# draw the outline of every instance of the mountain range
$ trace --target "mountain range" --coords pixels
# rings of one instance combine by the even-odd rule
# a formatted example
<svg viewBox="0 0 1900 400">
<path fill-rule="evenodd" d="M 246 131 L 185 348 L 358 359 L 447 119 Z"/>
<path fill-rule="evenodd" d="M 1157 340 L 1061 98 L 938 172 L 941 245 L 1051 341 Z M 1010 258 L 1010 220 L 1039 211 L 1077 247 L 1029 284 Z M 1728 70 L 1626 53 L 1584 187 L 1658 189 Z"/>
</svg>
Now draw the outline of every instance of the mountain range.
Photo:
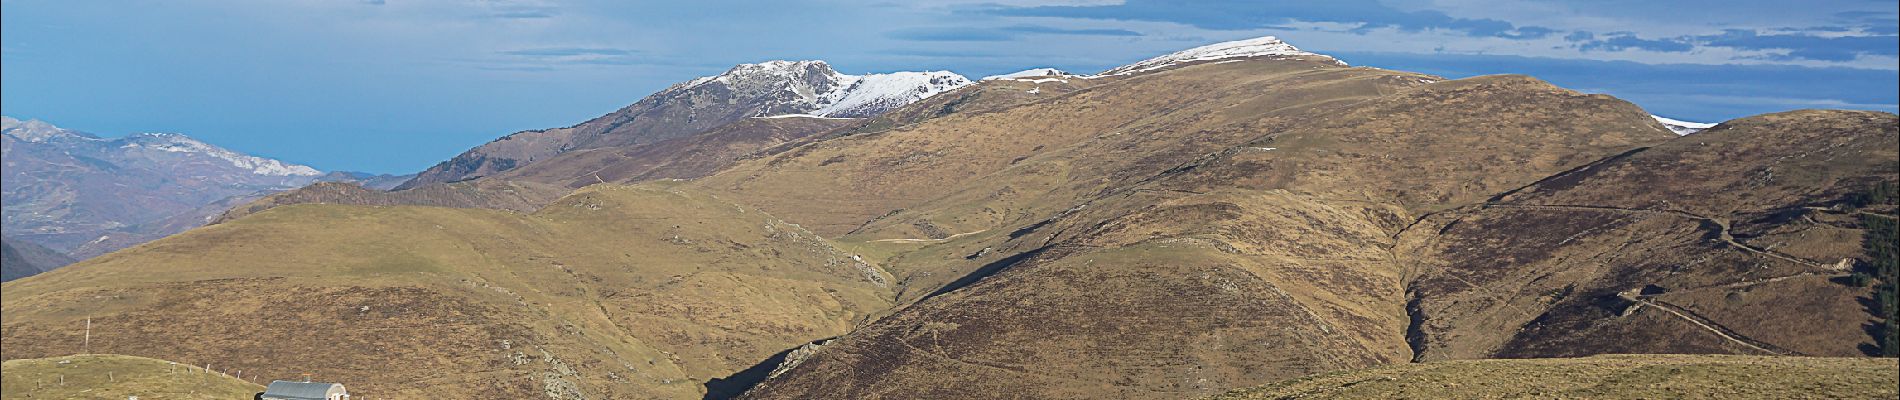
<svg viewBox="0 0 1900 400">
<path fill-rule="evenodd" d="M 420 173 L 413 179 L 397 188 L 405 189 L 431 183 L 457 182 L 500 173 L 573 151 L 645 144 L 693 135 L 745 118 L 803 114 L 818 117 L 850 118 L 871 116 L 971 83 L 966 77 L 945 71 L 855 75 L 840 74 L 823 61 L 780 61 L 738 65 L 719 75 L 698 78 L 672 86 L 621 109 L 571 127 L 518 132 L 477 147 Z"/>
<path fill-rule="evenodd" d="M 1398 396 L 1421 374 L 1459 375 L 1427 382 L 1492 393 L 1651 397 L 1709 396 L 1745 380 L 1814 383 L 1809 393 L 1890 396 L 1900 363 L 1867 357 L 1893 354 L 1893 185 L 1900 180 L 1900 116 L 1867 111 L 1799 110 L 1702 125 L 1661 118 L 1617 97 L 1573 91 L 1527 76 L 1445 77 L 1357 66 L 1268 37 L 1198 47 L 1087 75 L 1040 68 L 972 81 L 946 72 L 845 76 L 816 61 L 752 63 L 669 87 L 615 112 L 571 127 L 516 133 L 468 151 L 389 191 L 325 182 L 271 195 L 226 211 L 212 224 L 2 285 L 0 332 L 8 361 L 89 351 L 224 366 L 274 378 L 305 374 L 346 383 L 358 397 L 788 399 L 1157 399 L 1299 395 Z M 1580 376 L 1619 376 L 1629 380 L 1582 389 L 1563 380 Z"/>
<path fill-rule="evenodd" d="M 182 135 L 171 133 L 143 133 L 110 139 L 62 128 L 40 121 L 0 117 L 0 155 L 4 160 L 4 229 L 9 240 L 38 244 L 80 260 L 203 225 L 211 217 L 270 192 L 293 189 L 318 181 L 349 181 L 387 188 L 396 177 L 353 173 L 325 173 L 306 166 L 242 154 Z"/>
</svg>

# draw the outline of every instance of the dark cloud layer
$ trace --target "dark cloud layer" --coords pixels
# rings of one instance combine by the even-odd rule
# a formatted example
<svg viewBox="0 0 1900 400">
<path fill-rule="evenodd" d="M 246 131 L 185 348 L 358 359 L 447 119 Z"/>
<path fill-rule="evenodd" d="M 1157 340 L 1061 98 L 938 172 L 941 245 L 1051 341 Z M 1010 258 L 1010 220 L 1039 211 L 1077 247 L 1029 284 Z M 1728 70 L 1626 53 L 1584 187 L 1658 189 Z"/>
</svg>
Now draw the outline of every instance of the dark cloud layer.
<svg viewBox="0 0 1900 400">
<path fill-rule="evenodd" d="M 1773 50 L 1786 52 L 1767 58 L 1783 61 L 1807 60 L 1830 61 L 1852 61 L 1863 55 L 1892 56 L 1900 55 L 1900 36 L 1847 34 L 1822 35 L 1825 33 L 1843 33 L 1851 30 L 1841 27 L 1811 27 L 1807 28 L 1778 30 L 1798 33 L 1763 33 L 1759 30 L 1745 29 L 1728 29 L 1719 34 L 1684 36 L 1665 38 L 1643 38 L 1629 32 L 1615 32 L 1599 35 L 1588 32 L 1575 32 L 1565 38 L 1573 42 L 1583 51 L 1616 51 L 1628 49 L 1637 49 L 1661 52 L 1690 52 L 1702 48 L 1727 48 L 1741 50 Z"/>
<path fill-rule="evenodd" d="M 1635 50 L 1684 53 L 1706 48 L 1726 48 L 1742 50 L 1773 50 L 1782 53 L 1768 58 L 1779 61 L 1851 61 L 1865 55 L 1894 56 L 1900 44 L 1896 39 L 1896 18 L 1893 12 L 1865 11 L 1840 12 L 1832 15 L 1841 25 L 1774 30 L 1732 29 L 1707 34 L 1670 37 L 1648 37 L 1632 32 L 1608 32 L 1568 31 L 1546 27 L 1523 25 L 1493 18 L 1462 18 L 1431 10 L 1400 10 L 1375 0 L 1301 1 L 1284 0 L 1252 1 L 1227 0 L 1199 2 L 1188 5 L 1166 0 L 1130 0 L 1123 4 L 1078 6 L 992 7 L 976 9 L 972 12 L 998 16 L 1070 18 L 1096 20 L 1169 22 L 1216 30 L 1271 29 L 1295 22 L 1317 22 L 1355 24 L 1347 32 L 1367 34 L 1386 28 L 1407 32 L 1434 30 L 1461 32 L 1469 36 L 1529 40 L 1560 36 L 1584 52 Z M 991 40 L 1008 40 L 993 34 Z"/>
<path fill-rule="evenodd" d="M 1258 29 L 1300 21 L 1358 24 L 1356 30 L 1367 31 L 1383 28 L 1394 28 L 1407 32 L 1435 29 L 1463 32 L 1473 36 L 1492 36 L 1512 38 L 1539 38 L 1555 33 L 1553 29 L 1518 25 L 1495 19 L 1456 18 L 1437 11 L 1408 11 L 1396 9 L 1372 0 L 1304 1 L 1285 0 L 1265 1 L 1236 1 L 1232 0 L 1197 2 L 1191 5 L 1159 0 L 1130 0 L 1123 4 L 1113 5 L 1082 6 L 996 7 L 977 11 L 993 15 L 1073 18 L 1107 20 L 1170 22 L 1217 30 L 1241 30 Z"/>
</svg>

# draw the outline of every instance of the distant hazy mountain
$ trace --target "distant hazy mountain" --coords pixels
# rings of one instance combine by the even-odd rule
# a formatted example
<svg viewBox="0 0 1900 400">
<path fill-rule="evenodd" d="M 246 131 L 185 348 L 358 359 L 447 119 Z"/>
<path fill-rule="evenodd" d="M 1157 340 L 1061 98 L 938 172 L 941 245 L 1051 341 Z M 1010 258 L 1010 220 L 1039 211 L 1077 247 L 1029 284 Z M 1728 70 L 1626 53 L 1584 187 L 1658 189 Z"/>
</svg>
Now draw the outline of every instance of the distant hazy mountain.
<svg viewBox="0 0 1900 400">
<path fill-rule="evenodd" d="M 76 258 L 83 259 L 195 227 L 229 207 L 277 191 L 291 189 L 322 180 L 359 181 L 388 187 L 401 177 L 348 173 L 325 173 L 310 167 L 242 154 L 175 133 L 145 133 L 111 139 L 62 128 L 40 121 L 4 117 L 4 150 L 4 229 L 12 239 L 43 245 Z"/>
<path fill-rule="evenodd" d="M 31 243 L 17 241 L 9 237 L 0 237 L 0 281 L 9 281 L 51 270 L 75 262 L 70 257 L 48 248 Z"/>
<path fill-rule="evenodd" d="M 749 117 L 803 114 L 826 117 L 861 117 L 872 116 L 971 83 L 968 78 L 946 71 L 853 75 L 841 74 L 822 61 L 770 61 L 761 63 L 737 65 L 721 75 L 698 78 L 669 87 L 615 112 L 566 128 L 518 132 L 477 147 L 429 169 L 398 188 L 411 188 L 426 184 L 452 182 L 500 173 L 571 151 L 651 143 L 691 135 Z"/>
</svg>

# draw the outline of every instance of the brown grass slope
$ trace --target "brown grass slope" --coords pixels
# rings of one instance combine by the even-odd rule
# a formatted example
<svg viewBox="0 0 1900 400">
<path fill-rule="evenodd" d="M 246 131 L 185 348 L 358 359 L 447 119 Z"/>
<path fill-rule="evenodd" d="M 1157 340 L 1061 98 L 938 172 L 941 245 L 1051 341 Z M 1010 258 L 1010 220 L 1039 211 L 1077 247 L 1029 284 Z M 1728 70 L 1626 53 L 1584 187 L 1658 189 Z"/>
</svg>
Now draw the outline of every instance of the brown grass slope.
<svg viewBox="0 0 1900 400">
<path fill-rule="evenodd" d="M 139 357 L 107 354 L 88 354 L 32 359 L 9 359 L 0 365 L 0 374 L 5 374 L 4 386 L 0 388 L 0 399 L 87 399 L 118 400 L 131 399 L 248 399 L 265 390 L 264 386 L 231 375 L 230 371 L 204 370 L 202 364 L 196 367 L 169 361 Z"/>
<path fill-rule="evenodd" d="M 1447 361 L 1389 366 L 1319 375 L 1216 395 L 1209 400 L 1321 399 L 1550 398 L 1630 399 L 1728 399 L 1817 398 L 1860 399 L 1893 398 L 1900 394 L 1900 368 L 1893 359 L 1678 355 L 1639 355 L 1548 359 Z"/>
<path fill-rule="evenodd" d="M 1722 353 L 1838 356 L 1861 355 L 1872 339 L 1863 329 L 1872 320 L 1861 303 L 1871 291 L 1836 283 L 1863 254 L 1858 216 L 1836 206 L 1879 182 L 1895 182 L 1899 147 L 1894 114 L 1847 111 L 1798 111 L 1737 119 L 1702 132 L 1553 177 L 1485 203 L 1431 215 L 1403 234 L 1398 253 L 1406 255 L 1408 297 L 1418 322 L 1412 339 L 1422 360 L 1506 357 L 1563 357 L 1610 353 Z"/>
<path fill-rule="evenodd" d="M 812 234 L 752 208 L 727 203 L 704 194 L 661 187 L 602 187 L 584 189 L 530 215 L 483 209 L 298 205 L 278 208 L 129 249 L 46 274 L 6 283 L 1 328 L 7 360 L 78 353 L 86 317 L 92 320 L 91 350 L 218 365 L 272 379 L 308 373 L 348 384 L 356 395 L 375 397 L 697 398 L 706 379 L 727 376 L 779 351 L 815 339 L 838 335 L 889 307 L 888 275 Z"/>
<path fill-rule="evenodd" d="M 478 208 L 524 212 L 531 212 L 568 194 L 572 189 L 543 183 L 481 180 L 477 181 L 426 185 L 401 191 L 384 191 L 365 188 L 354 183 L 342 182 L 324 182 L 285 192 L 274 194 L 230 208 L 212 220 L 213 224 L 229 221 L 277 207 L 298 204 L 333 204 L 379 206 L 409 205 L 464 208 Z"/>
<path fill-rule="evenodd" d="M 862 250 L 888 258 L 902 281 L 904 300 L 913 300 L 967 275 L 986 262 L 1029 250 L 1000 248 L 1010 231 L 1048 218 L 1112 188 L 1122 187 L 1199 157 L 1252 140 L 1261 134 L 1249 125 L 1265 120 L 1291 120 L 1438 79 L 1431 76 L 1366 68 L 1344 68 L 1328 60 L 1285 60 L 1193 65 L 1171 73 L 1057 82 L 988 81 L 885 114 L 889 116 L 917 115 L 952 107 L 962 110 L 881 131 L 864 132 L 803 147 L 757 162 L 746 163 L 693 184 L 753 202 L 779 205 L 774 212 L 823 232 L 843 234 L 843 240 L 863 244 Z M 1025 102 L 1004 96 L 1035 90 L 1044 98 Z M 975 102 L 954 96 L 986 88 Z M 971 263 L 977 252 L 993 257 Z M 1050 95 L 1057 88 L 1074 90 L 1066 94 Z"/>
<path fill-rule="evenodd" d="M 818 142 L 757 161 L 743 163 L 721 173 L 701 179 L 693 185 L 724 193 L 744 203 L 757 205 L 828 236 L 847 234 L 880 216 L 935 200 L 1039 155 L 1152 126 L 1173 126 L 1173 138 L 1149 137 L 1156 141 L 1178 141 L 1194 131 L 1190 126 L 1217 126 L 1232 122 L 1234 117 L 1220 114 L 1220 109 L 1271 96 L 1269 79 L 1307 71 L 1342 68 L 1329 62 L 1313 60 L 1243 63 L 1198 66 L 1201 73 L 1159 74 L 1138 79 L 1108 78 L 1099 83 L 1072 79 L 1076 85 L 1091 85 L 1072 92 L 1004 108 L 975 107 L 904 125 Z M 925 113 L 944 105 L 919 103 L 891 113 Z M 1041 164 L 1043 179 L 1065 180 L 1058 165 Z M 987 81 L 979 85 L 1019 85 L 1023 82 Z M 1143 157 L 1143 153 L 1119 153 L 1120 158 Z M 1087 160 L 1091 162 L 1121 163 L 1127 160 Z M 954 92 L 936 98 L 950 99 Z"/>
<path fill-rule="evenodd" d="M 1153 176 L 1138 176 L 1045 219 L 926 246 L 956 246 L 970 240 L 995 251 L 964 256 L 972 273 L 928 298 L 823 347 L 747 394 L 748 398 L 1172 398 L 1204 395 L 1327 371 L 1409 361 L 1401 268 L 1391 251 L 1394 237 L 1417 215 L 1472 203 L 1597 159 L 1674 138 L 1637 107 L 1605 96 L 1579 94 L 1524 77 L 1498 76 L 1394 88 L 1386 95 L 1345 96 L 1285 113 L 1253 111 L 1258 118 L 1191 130 L 1191 137 L 1226 137 L 1227 149 L 1188 157 Z M 1146 77 L 1155 81 L 1250 63 L 1230 63 L 1180 69 Z"/>
<path fill-rule="evenodd" d="M 522 181 L 540 182 L 576 188 L 599 183 L 632 183 L 657 179 L 690 179 L 709 175 L 742 158 L 755 157 L 760 152 L 790 143 L 802 141 L 832 130 L 857 123 L 854 119 L 810 118 L 795 117 L 791 118 L 745 118 L 693 135 L 650 143 L 573 151 L 533 163 L 481 180 Z"/>
</svg>

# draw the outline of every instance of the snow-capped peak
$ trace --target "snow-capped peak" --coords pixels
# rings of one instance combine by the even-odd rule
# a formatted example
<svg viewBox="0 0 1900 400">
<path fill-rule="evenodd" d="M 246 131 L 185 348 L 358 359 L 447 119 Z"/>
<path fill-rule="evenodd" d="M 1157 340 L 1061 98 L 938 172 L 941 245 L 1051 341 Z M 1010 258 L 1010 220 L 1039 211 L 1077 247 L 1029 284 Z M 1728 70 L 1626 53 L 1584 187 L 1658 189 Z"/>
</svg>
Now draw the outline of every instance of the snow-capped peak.
<svg viewBox="0 0 1900 400">
<path fill-rule="evenodd" d="M 830 117 L 808 114 L 780 114 L 782 115 L 777 115 L 757 117 L 752 117 L 750 118 L 767 119 L 777 119 L 800 118 L 820 119 L 843 120 L 850 120 L 856 118 Z"/>
<path fill-rule="evenodd" d="M 0 131 L 4 131 L 5 134 L 26 142 L 43 143 L 59 138 L 74 139 L 98 140 L 98 138 L 81 133 L 64 129 L 36 119 L 31 119 L 23 121 L 10 117 L 0 116 Z"/>
<path fill-rule="evenodd" d="M 1030 79 L 1057 77 L 1066 77 L 1074 75 L 1058 69 L 1052 68 L 1036 68 L 1005 74 L 988 76 L 981 78 L 982 81 L 997 80 Z"/>
<path fill-rule="evenodd" d="M 849 75 L 836 72 L 826 62 L 813 60 L 799 61 L 772 60 L 764 62 L 738 65 L 719 75 L 697 78 L 675 86 L 668 91 L 686 91 L 717 83 L 747 98 L 766 97 L 773 93 L 791 93 L 789 104 L 780 103 L 783 107 L 770 107 L 782 111 L 789 109 L 794 114 L 808 114 L 824 117 L 864 117 L 874 115 L 971 83 L 966 77 L 947 71 L 897 72 L 882 74 Z"/>
<path fill-rule="evenodd" d="M 241 154 L 176 133 L 141 133 L 122 139 L 123 143 L 120 147 L 126 149 L 148 149 L 173 153 L 183 153 L 203 155 L 223 160 L 238 168 L 250 170 L 253 174 L 271 176 L 317 176 L 323 173 L 308 166 L 287 163 L 277 160 Z"/>
<path fill-rule="evenodd" d="M 1652 117 L 1672 132 L 1681 135 L 1687 135 L 1702 131 L 1717 125 L 1713 123 L 1704 123 L 1683 121 L 1659 116 L 1652 115 Z"/>
<path fill-rule="evenodd" d="M 1303 51 L 1272 36 L 1265 36 L 1257 38 L 1211 44 L 1177 52 L 1119 67 L 1104 72 L 1099 76 L 1121 75 L 1149 71 L 1191 62 L 1237 58 L 1268 57 L 1317 56 L 1332 59 L 1332 57 L 1310 52 Z M 1346 64 L 1336 59 L 1332 60 L 1341 65 Z"/>
<path fill-rule="evenodd" d="M 970 80 L 958 74 L 947 71 L 927 71 L 923 72 L 898 72 L 883 74 L 870 74 L 859 76 L 850 76 L 850 82 L 844 89 L 830 93 L 820 102 L 822 106 L 810 114 L 829 117 L 861 117 L 873 115 L 927 98 L 933 95 L 971 84 Z"/>
</svg>

